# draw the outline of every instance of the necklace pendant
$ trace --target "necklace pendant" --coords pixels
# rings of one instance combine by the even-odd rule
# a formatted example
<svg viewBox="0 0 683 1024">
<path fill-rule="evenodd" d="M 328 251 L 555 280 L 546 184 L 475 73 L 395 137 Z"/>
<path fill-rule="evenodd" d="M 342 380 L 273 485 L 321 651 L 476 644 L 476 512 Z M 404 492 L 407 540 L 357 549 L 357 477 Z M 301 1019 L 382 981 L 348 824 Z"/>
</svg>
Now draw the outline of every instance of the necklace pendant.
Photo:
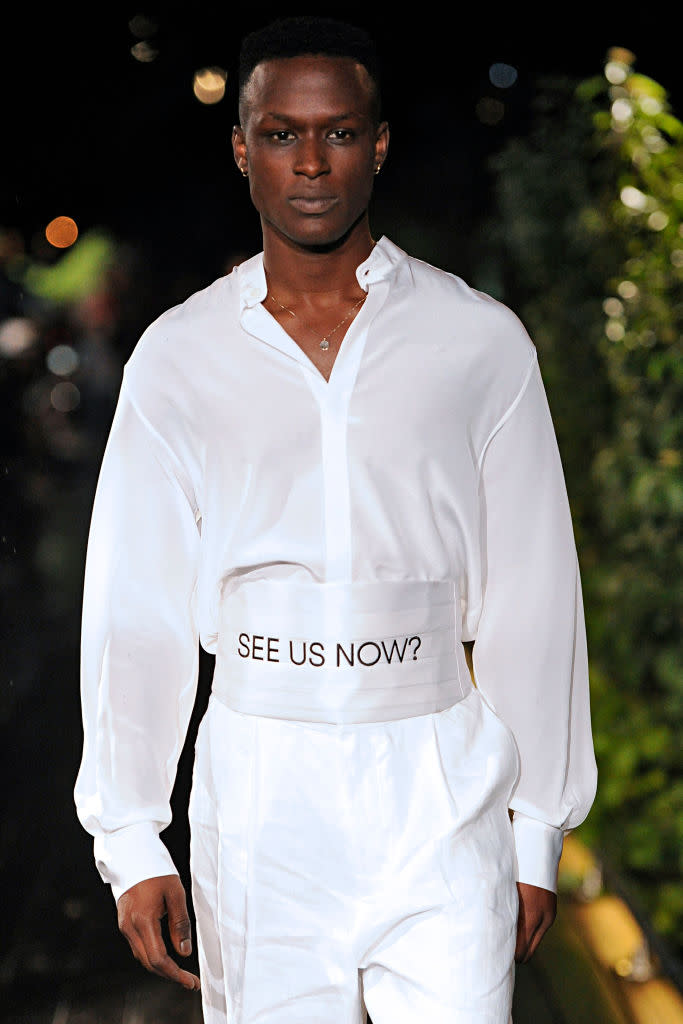
<svg viewBox="0 0 683 1024">
<path fill-rule="evenodd" d="M 325 351 L 329 349 L 329 341 L 325 338 L 320 342 L 320 346 L 321 350 Z"/>
</svg>

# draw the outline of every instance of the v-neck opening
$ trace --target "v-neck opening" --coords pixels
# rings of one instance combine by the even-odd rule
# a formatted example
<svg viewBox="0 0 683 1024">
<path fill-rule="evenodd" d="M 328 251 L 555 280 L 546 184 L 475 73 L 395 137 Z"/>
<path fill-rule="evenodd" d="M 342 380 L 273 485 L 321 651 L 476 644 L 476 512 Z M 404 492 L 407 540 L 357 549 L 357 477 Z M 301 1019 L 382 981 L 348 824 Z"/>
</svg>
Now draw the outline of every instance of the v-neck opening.
<svg viewBox="0 0 683 1024">
<path fill-rule="evenodd" d="M 300 362 L 313 371 L 317 378 L 327 387 L 331 386 L 340 359 L 344 349 L 348 348 L 346 341 L 364 310 L 369 297 L 369 292 L 363 304 L 344 334 L 340 343 L 331 368 L 329 378 L 326 378 L 310 357 L 296 340 L 285 329 L 276 317 L 260 303 L 261 308 L 293 346 L 295 346 Z"/>
<path fill-rule="evenodd" d="M 274 348 L 298 363 L 302 374 L 319 399 L 326 395 L 351 395 L 362 359 L 368 332 L 375 317 L 384 304 L 395 267 L 406 257 L 402 251 L 382 235 L 368 259 L 357 268 L 356 276 L 367 297 L 342 339 L 327 378 L 301 346 L 263 304 L 267 291 L 262 252 L 237 268 L 240 278 L 240 322 L 243 328 L 256 339 Z"/>
</svg>

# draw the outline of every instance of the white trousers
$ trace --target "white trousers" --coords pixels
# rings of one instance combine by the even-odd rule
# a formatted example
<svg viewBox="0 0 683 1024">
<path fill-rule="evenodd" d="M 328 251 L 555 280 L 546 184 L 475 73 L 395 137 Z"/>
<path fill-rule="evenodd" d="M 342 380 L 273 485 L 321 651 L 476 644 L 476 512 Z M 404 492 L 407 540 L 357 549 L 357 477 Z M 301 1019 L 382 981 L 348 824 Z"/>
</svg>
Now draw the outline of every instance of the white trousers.
<svg viewBox="0 0 683 1024">
<path fill-rule="evenodd" d="M 517 913 L 516 865 L 508 801 L 519 771 L 519 755 L 511 733 L 475 688 L 446 710 L 391 721 L 338 724 L 284 720 L 234 711 L 213 696 L 199 732 L 190 809 L 192 873 L 205 1024 L 361 1024 L 369 1013 L 374 1024 L 508 1024 L 512 1004 Z"/>
</svg>

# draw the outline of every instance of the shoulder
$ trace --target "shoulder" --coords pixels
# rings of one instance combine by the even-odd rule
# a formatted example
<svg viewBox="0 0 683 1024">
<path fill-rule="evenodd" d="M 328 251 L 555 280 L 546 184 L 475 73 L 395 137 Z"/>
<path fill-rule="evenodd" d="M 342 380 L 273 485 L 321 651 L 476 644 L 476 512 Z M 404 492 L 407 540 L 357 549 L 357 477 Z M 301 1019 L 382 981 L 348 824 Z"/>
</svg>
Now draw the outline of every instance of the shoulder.
<svg viewBox="0 0 683 1024">
<path fill-rule="evenodd" d="M 143 362 L 149 363 L 158 360 L 174 359 L 181 355 L 191 357 L 191 348 L 208 329 L 216 328 L 221 321 L 225 322 L 234 306 L 236 316 L 238 297 L 236 274 L 232 273 L 217 279 L 204 288 L 192 294 L 181 303 L 169 308 L 154 320 L 143 332 L 128 361 L 131 366 Z"/>
<path fill-rule="evenodd" d="M 536 349 L 520 317 L 504 302 L 474 287 L 458 275 L 415 257 L 406 254 L 397 268 L 394 293 L 403 315 L 407 314 L 413 328 L 424 335 L 437 336 L 442 344 L 459 360 L 464 358 L 476 371 L 491 374 L 502 380 L 509 378 L 512 386 L 523 377 L 536 357 Z"/>
<path fill-rule="evenodd" d="M 407 256 L 406 269 L 413 281 L 417 300 L 430 301 L 441 315 L 446 314 L 454 327 L 474 332 L 482 341 L 488 337 L 493 343 L 519 346 L 528 355 L 533 343 L 518 315 L 502 301 L 474 287 L 458 275 L 411 256 Z"/>
<path fill-rule="evenodd" d="M 124 375 L 129 389 L 141 399 L 148 391 L 189 390 L 206 362 L 207 349 L 215 348 L 229 332 L 229 323 L 238 324 L 238 289 L 236 272 L 217 279 L 204 288 L 192 294 L 182 302 L 166 310 L 145 329 L 125 364 Z"/>
</svg>

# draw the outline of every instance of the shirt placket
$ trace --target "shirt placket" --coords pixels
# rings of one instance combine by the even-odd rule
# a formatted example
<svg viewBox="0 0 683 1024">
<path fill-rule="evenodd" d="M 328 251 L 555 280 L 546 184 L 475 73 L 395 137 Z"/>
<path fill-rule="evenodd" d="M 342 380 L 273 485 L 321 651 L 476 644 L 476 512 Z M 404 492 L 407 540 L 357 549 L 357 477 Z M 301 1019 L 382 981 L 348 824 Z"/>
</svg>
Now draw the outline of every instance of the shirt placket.
<svg viewBox="0 0 683 1024">
<path fill-rule="evenodd" d="M 328 382 L 303 351 L 274 319 L 258 304 L 244 311 L 242 324 L 250 333 L 296 359 L 318 407 L 320 422 L 321 472 L 323 484 L 323 502 L 325 553 L 325 578 L 327 582 L 351 581 L 353 553 L 348 441 L 349 408 L 370 325 L 387 297 L 389 286 L 386 280 L 381 279 L 370 286 L 365 304 L 345 334 Z M 254 289 L 248 296 L 253 300 L 258 294 Z"/>
</svg>

